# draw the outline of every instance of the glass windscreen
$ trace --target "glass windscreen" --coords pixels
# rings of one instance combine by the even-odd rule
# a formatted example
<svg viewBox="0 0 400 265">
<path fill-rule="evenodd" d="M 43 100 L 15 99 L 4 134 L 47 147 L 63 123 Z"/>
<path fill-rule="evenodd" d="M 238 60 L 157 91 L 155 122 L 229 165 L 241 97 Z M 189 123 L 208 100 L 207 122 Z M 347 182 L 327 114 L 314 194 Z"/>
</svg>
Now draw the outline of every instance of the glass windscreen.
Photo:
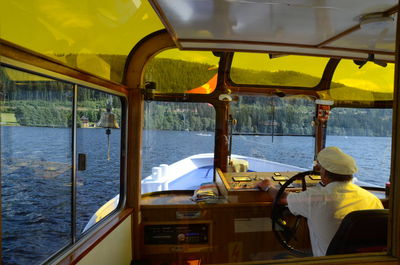
<svg viewBox="0 0 400 265">
<path fill-rule="evenodd" d="M 142 155 L 142 193 L 146 193 L 155 191 L 174 190 L 193 190 L 199 187 L 203 183 L 209 182 L 213 180 L 215 112 L 212 105 L 205 103 L 154 102 L 145 103 L 145 124 L 143 132 Z"/>
<path fill-rule="evenodd" d="M 239 84 L 275 85 L 284 86 L 314 87 L 319 83 L 328 60 L 328 58 L 287 55 L 277 56 L 279 55 L 260 53 L 235 53 L 233 58 L 230 76 L 233 82 Z"/>
<path fill-rule="evenodd" d="M 238 102 L 231 102 L 231 112 L 232 118 L 237 121 L 230 125 L 232 133 L 232 145 L 231 149 L 233 158 L 237 155 L 244 156 L 240 159 L 245 159 L 249 161 L 249 170 L 254 171 L 263 171 L 267 172 L 276 171 L 284 171 L 285 166 L 292 171 L 298 171 L 301 169 L 311 169 L 312 167 L 314 144 L 314 128 L 312 124 L 315 110 L 315 105 L 313 101 L 307 99 L 297 98 L 289 98 L 250 96 L 240 96 Z M 264 167 L 258 168 L 258 160 L 265 160 Z M 278 165 L 270 161 L 281 163 L 275 170 L 268 165 Z M 300 167 L 296 170 L 291 166 Z M 257 165 L 253 168 L 252 164 Z"/>
<path fill-rule="evenodd" d="M 96 75 L 117 82 L 121 82 L 126 57 L 136 44 L 144 37 L 151 33 L 164 28 L 148 1 L 135 0 L 129 1 L 121 0 L 109 1 L 103 0 L 97 1 L 87 0 L 83 1 L 77 0 L 41 0 L 39 1 L 2 1 L 0 13 L 1 38 L 29 49 L 51 57 L 65 63 L 70 66 L 79 68 Z"/>
<path fill-rule="evenodd" d="M 374 186 L 385 187 L 385 183 L 389 181 L 391 156 L 392 109 L 362 109 L 340 108 L 334 108 L 331 112 L 328 122 L 326 142 L 326 146 L 337 146 L 355 158 L 358 167 L 358 171 L 355 175 L 356 179 L 361 186 Z"/>
<path fill-rule="evenodd" d="M 144 82 L 155 82 L 155 88 L 154 92 L 159 93 L 181 93 L 204 94 L 211 94 L 216 88 L 218 66 L 219 58 L 214 56 L 212 52 L 186 51 L 180 51 L 177 49 L 171 49 L 162 52 L 150 60 L 145 69 L 144 74 Z"/>
</svg>

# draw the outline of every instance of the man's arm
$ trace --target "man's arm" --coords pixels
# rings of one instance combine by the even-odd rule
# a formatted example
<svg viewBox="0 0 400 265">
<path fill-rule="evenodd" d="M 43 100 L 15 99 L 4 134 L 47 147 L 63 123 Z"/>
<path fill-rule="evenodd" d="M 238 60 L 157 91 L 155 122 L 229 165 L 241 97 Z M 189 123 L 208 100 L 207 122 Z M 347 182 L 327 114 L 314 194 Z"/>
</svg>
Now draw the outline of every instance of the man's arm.
<svg viewBox="0 0 400 265">
<path fill-rule="evenodd" d="M 275 188 L 274 183 L 270 178 L 267 178 L 257 184 L 257 187 L 262 190 L 267 192 L 274 200 L 278 192 L 278 190 L 279 189 Z M 281 197 L 279 204 L 283 205 L 287 205 L 287 198 L 288 192 L 284 192 Z"/>
</svg>

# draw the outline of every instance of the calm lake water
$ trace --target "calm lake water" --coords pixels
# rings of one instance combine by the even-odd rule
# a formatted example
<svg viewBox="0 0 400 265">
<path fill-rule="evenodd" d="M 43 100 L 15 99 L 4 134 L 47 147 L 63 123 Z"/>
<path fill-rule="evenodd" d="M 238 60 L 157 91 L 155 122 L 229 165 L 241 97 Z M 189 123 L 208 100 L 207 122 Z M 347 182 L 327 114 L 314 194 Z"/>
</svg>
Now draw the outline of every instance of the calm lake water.
<svg viewBox="0 0 400 265">
<path fill-rule="evenodd" d="M 71 151 L 71 129 L 24 127 L 1 127 L 1 164 L 2 204 L 3 264 L 39 264 L 48 256 L 71 243 L 71 166 L 72 162 Z M 103 129 L 78 129 L 77 146 L 78 152 L 87 154 L 87 169 L 77 173 L 77 235 L 78 239 L 84 226 L 92 215 L 99 207 L 119 193 L 120 130 L 113 130 L 110 139 L 111 146 L 110 153 L 111 159 L 107 161 L 107 138 Z M 163 163 L 170 164 L 191 155 L 202 153 L 212 153 L 214 148 L 214 133 L 157 131 L 146 131 L 143 140 L 143 177 L 150 175 L 152 167 Z M 273 142 L 271 137 L 235 136 L 233 140 L 233 153 L 253 156 L 311 169 L 313 159 L 312 154 L 314 143 L 312 137 L 274 137 Z M 356 158 L 360 168 L 358 179 L 381 186 L 388 180 L 389 172 L 391 139 L 384 137 L 327 137 L 327 145 L 336 145 Z"/>
<path fill-rule="evenodd" d="M 142 158 L 143 158 L 143 177 L 147 176 L 151 174 L 151 168 L 164 163 L 170 164 L 185 158 L 191 155 L 202 153 L 214 153 L 214 133 L 186 132 L 162 131 L 147 131 L 144 135 Z M 250 156 L 292 165 L 308 169 L 312 168 L 313 155 L 314 149 L 314 137 L 276 136 L 272 137 L 270 136 L 233 136 L 232 151 L 234 154 Z M 391 138 L 387 137 L 332 136 L 327 136 L 326 146 L 337 146 L 347 153 L 354 157 L 359 167 L 359 172 L 354 175 L 360 180 L 383 187 L 389 178 L 390 168 L 391 146 Z M 175 148 L 179 145 L 179 149 Z"/>
</svg>

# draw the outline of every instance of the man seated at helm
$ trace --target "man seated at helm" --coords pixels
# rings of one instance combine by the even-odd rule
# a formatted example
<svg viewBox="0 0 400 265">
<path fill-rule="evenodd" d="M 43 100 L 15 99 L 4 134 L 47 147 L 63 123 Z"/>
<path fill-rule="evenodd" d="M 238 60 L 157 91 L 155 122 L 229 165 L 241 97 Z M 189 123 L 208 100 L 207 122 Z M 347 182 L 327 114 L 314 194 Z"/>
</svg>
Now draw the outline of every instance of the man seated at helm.
<svg viewBox="0 0 400 265">
<path fill-rule="evenodd" d="M 281 203 L 287 204 L 290 211 L 295 215 L 301 215 L 307 218 L 308 223 L 313 254 L 315 256 L 324 256 L 331 241 L 337 230 L 343 218 L 349 213 L 353 211 L 367 209 L 383 209 L 381 201 L 376 196 L 364 189 L 352 183 L 353 175 L 358 170 L 354 159 L 337 147 L 328 147 L 320 151 L 321 152 L 316 156 L 321 168 L 320 172 L 323 185 L 310 188 L 303 192 L 297 193 L 284 193 L 282 197 Z M 257 184 L 259 188 L 266 191 L 274 198 L 278 191 L 274 186 L 274 182 L 270 179 L 266 179 Z"/>
</svg>

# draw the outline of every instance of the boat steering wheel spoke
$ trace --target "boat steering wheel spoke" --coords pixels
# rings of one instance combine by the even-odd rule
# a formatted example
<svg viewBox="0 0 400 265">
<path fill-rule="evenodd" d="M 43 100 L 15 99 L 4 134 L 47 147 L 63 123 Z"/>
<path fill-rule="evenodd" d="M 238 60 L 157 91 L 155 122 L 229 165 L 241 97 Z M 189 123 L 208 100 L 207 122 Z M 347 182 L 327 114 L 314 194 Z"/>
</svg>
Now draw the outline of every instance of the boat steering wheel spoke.
<svg viewBox="0 0 400 265">
<path fill-rule="evenodd" d="M 294 181 L 299 180 L 301 181 L 301 188 L 303 192 L 307 189 L 305 177 L 314 173 L 313 171 L 305 171 L 297 174 L 288 180 L 282 185 L 277 194 L 274 200 L 272 207 L 272 228 L 278 240 L 283 247 L 287 249 L 292 253 L 298 256 L 304 257 L 308 256 L 312 256 L 313 253 L 302 250 L 296 248 L 289 243 L 293 241 L 299 242 L 299 237 L 297 236 L 300 225 L 306 219 L 302 216 L 294 216 L 295 220 L 288 221 L 289 218 L 293 219 L 293 215 L 289 211 L 288 207 L 284 206 L 279 203 L 280 202 L 285 191 Z"/>
</svg>

